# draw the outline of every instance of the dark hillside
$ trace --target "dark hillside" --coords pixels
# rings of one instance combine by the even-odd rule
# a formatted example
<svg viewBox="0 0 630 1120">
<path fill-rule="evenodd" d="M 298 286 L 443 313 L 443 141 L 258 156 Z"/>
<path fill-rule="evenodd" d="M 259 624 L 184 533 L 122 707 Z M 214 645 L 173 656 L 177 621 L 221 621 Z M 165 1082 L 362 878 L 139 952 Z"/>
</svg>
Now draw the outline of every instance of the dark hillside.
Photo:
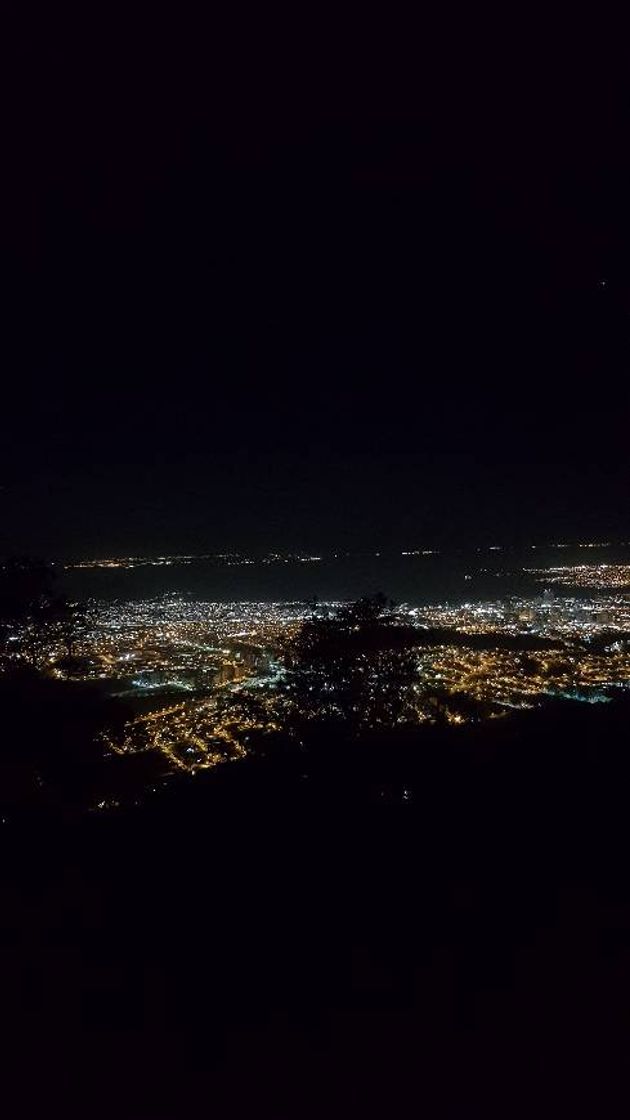
<svg viewBox="0 0 630 1120">
<path fill-rule="evenodd" d="M 628 887 L 627 708 L 621 705 L 566 705 L 481 727 L 385 736 L 362 742 L 311 742 L 308 752 L 237 765 L 159 795 L 143 810 L 35 828 L 30 824 L 5 826 L 2 855 L 2 981 L 7 1081 L 24 1109 L 61 1107 L 66 1115 L 118 1116 L 423 1114 L 434 1115 L 549 1115 L 581 1105 L 611 1115 L 607 1100 L 622 1090 L 630 1024 L 630 891 Z"/>
</svg>

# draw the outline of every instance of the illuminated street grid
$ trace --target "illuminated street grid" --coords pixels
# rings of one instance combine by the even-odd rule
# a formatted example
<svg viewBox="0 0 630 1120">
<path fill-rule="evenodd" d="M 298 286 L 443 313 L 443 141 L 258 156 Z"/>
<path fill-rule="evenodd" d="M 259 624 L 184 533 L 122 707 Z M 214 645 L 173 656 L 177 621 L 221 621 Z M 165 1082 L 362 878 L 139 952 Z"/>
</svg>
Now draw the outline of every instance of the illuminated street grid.
<svg viewBox="0 0 630 1120">
<path fill-rule="evenodd" d="M 20 632 L 11 648 L 13 661 L 30 660 L 54 676 L 67 679 L 101 681 L 130 707 L 130 717 L 122 733 L 104 739 L 113 753 L 159 750 L 172 770 L 200 770 L 247 754 L 253 736 L 286 728 L 298 709 L 285 656 L 286 647 L 314 608 L 306 603 L 202 602 L 171 595 L 149 600 L 91 604 L 83 630 L 75 639 L 72 654 L 52 635 Z M 533 707 L 552 695 L 592 701 L 605 700 L 630 684 L 630 596 L 607 594 L 589 598 L 557 597 L 548 588 L 542 596 L 491 602 L 398 607 L 397 621 L 418 630 L 417 644 L 412 643 L 418 674 L 400 686 L 404 719 L 422 722 L 441 719 L 454 723 L 504 714 L 513 707 Z M 371 694 L 378 696 L 385 662 L 361 655 Z M 324 682 L 327 714 L 335 713 L 335 687 Z M 334 613 L 340 603 L 319 605 L 319 613 Z M 363 722 L 373 719 L 367 703 Z"/>
<path fill-rule="evenodd" d="M 417 626 L 454 629 L 461 634 L 478 635 L 524 636 L 531 635 L 571 643 L 584 643 L 604 633 L 630 636 L 630 595 L 599 595 L 595 598 L 559 597 L 547 589 L 542 596 L 529 598 L 516 597 L 494 602 L 465 603 L 456 606 L 437 604 L 406 609 L 409 616 Z"/>
<path fill-rule="evenodd" d="M 121 735 L 104 734 L 105 745 L 114 753 L 160 750 L 172 769 L 200 770 L 244 755 L 252 731 L 272 732 L 280 729 L 277 714 L 282 705 L 277 698 L 272 706 L 263 696 L 283 674 L 281 659 L 284 646 L 313 610 L 305 604 L 240 602 L 226 604 L 191 600 L 170 595 L 158 599 L 90 604 L 85 631 L 76 638 L 71 659 L 66 648 L 51 635 L 41 635 L 33 658 L 33 635 L 23 634 L 15 647 L 15 659 L 24 658 L 26 650 L 39 667 L 59 678 L 107 682 L 113 693 L 135 711 Z"/>
<path fill-rule="evenodd" d="M 496 641 L 496 647 L 485 649 L 447 643 L 432 644 L 419 654 L 420 717 L 432 716 L 431 695 L 443 690 L 451 700 L 471 699 L 485 706 L 485 714 L 494 715 L 509 707 L 533 707 L 547 696 L 561 696 L 594 701 L 606 699 L 618 688 L 630 686 L 630 596 L 599 596 L 594 599 L 557 598 L 549 591 L 539 598 L 451 606 L 439 604 L 407 610 L 416 625 L 435 631 L 437 636 L 452 629 L 462 638 L 484 639 L 489 643 Z M 471 713 L 458 711 L 454 702 L 451 711 L 452 722 L 463 722 Z M 543 650 L 534 648 L 539 638 L 550 644 Z M 501 648 L 512 641 L 524 648 Z"/>
</svg>

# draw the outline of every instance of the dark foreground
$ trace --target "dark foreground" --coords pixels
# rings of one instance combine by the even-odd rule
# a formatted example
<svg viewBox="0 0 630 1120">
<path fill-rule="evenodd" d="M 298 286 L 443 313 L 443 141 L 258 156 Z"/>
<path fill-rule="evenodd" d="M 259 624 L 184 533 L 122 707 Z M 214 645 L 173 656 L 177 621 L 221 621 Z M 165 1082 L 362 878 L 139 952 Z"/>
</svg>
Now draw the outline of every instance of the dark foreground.
<svg viewBox="0 0 630 1120">
<path fill-rule="evenodd" d="M 460 733 L 391 739 L 353 749 L 329 742 L 312 755 L 228 768 L 210 781 L 164 795 L 152 809 L 54 824 L 10 824 L 3 829 L 1 963 L 5 1114 L 123 1117 L 424 1115 L 435 1116 L 627 1115 L 630 1047 L 630 910 L 627 709 L 579 706 Z"/>
</svg>

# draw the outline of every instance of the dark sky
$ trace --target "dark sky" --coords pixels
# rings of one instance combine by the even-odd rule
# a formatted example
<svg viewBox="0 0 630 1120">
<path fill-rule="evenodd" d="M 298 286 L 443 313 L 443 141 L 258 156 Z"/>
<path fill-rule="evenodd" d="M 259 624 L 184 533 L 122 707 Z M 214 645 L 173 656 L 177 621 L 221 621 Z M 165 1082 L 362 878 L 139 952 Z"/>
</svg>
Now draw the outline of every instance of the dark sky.
<svg viewBox="0 0 630 1120">
<path fill-rule="evenodd" d="M 442 27 L 295 24 L 242 14 L 232 27 L 185 23 L 100 24 L 92 12 L 88 22 L 15 30 L 5 82 L 2 268 L 4 393 L 1 422 L 0 552 L 31 551 L 52 555 L 248 547 L 329 547 L 628 536 L 628 330 L 630 326 L 630 113 L 624 61 L 588 28 L 528 29 L 471 22 Z"/>
</svg>

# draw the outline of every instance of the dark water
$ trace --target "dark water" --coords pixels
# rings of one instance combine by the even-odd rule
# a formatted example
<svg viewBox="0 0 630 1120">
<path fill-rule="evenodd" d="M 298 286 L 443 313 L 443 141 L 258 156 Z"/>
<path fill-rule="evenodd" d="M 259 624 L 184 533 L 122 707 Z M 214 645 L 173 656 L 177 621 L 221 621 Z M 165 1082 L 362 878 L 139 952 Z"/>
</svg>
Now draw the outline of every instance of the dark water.
<svg viewBox="0 0 630 1120">
<path fill-rule="evenodd" d="M 66 572 L 61 579 L 68 593 L 81 597 L 136 599 L 172 592 L 210 601 L 250 600 L 267 601 L 287 601 L 308 599 L 315 595 L 324 600 L 351 599 L 380 590 L 397 601 L 415 605 L 444 601 L 454 603 L 540 593 L 544 585 L 524 568 L 580 564 L 630 562 L 630 549 L 627 545 L 604 548 L 548 548 L 454 551 L 437 555 L 365 554 L 323 558 L 315 563 L 298 561 L 248 564 L 227 566 L 207 561 L 167 566 L 144 566 L 129 570 L 85 569 Z"/>
</svg>

